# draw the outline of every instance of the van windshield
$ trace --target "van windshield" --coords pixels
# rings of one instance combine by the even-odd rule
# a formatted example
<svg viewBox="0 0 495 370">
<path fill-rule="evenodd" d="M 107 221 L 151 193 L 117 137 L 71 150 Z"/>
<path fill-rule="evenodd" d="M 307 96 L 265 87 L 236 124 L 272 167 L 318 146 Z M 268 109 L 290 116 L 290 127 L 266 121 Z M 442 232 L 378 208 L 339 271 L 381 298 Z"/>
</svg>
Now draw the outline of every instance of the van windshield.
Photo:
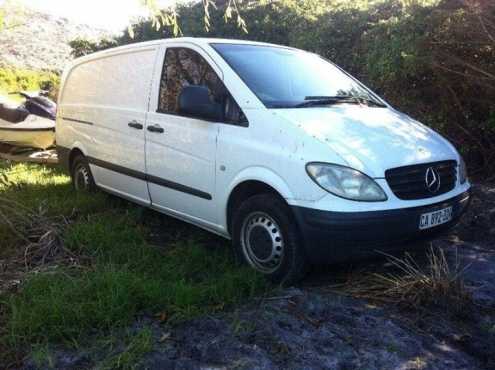
<svg viewBox="0 0 495 370">
<path fill-rule="evenodd" d="M 309 100 L 324 105 L 342 102 L 350 103 L 355 102 L 367 102 L 371 106 L 385 106 L 372 93 L 331 63 L 316 55 L 307 52 L 281 47 L 275 47 L 259 45 L 239 44 L 213 43 L 212 46 L 233 69 L 267 108 L 300 108 L 314 106 L 318 104 L 307 104 Z M 349 99 L 344 100 L 341 98 L 356 98 L 355 100 Z"/>
</svg>

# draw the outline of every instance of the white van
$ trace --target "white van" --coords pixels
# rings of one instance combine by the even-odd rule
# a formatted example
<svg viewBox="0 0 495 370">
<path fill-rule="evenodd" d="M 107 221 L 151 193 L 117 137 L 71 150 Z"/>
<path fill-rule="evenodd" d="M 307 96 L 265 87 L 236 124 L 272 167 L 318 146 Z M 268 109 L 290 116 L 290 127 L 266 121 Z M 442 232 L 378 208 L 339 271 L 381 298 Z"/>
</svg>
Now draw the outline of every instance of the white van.
<svg viewBox="0 0 495 370">
<path fill-rule="evenodd" d="M 180 38 L 129 45 L 96 53 L 76 60 L 65 70 L 59 100 L 56 135 L 59 157 L 70 172 L 76 190 L 99 188 L 231 239 L 237 256 L 274 281 L 292 282 L 301 278 L 308 264 L 322 263 L 402 247 L 409 241 L 430 237 L 454 225 L 468 204 L 470 188 L 463 159 L 448 141 L 424 125 L 397 111 L 362 84 L 335 65 L 314 54 L 283 46 L 234 40 Z"/>
</svg>

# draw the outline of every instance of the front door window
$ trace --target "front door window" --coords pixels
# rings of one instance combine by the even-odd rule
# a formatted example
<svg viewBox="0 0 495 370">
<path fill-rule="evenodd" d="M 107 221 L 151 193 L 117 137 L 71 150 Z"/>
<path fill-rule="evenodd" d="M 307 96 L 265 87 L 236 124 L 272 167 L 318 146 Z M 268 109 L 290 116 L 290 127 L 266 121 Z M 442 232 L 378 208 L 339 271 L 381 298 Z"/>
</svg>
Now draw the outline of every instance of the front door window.
<svg viewBox="0 0 495 370">
<path fill-rule="evenodd" d="M 203 86 L 207 88 L 212 102 L 219 104 L 222 108 L 224 122 L 234 124 L 245 124 L 247 121 L 241 109 L 226 88 L 222 81 L 204 58 L 192 49 L 179 47 L 175 48 L 167 48 L 160 83 L 160 89 L 158 107 L 158 112 L 161 113 L 180 115 L 179 108 L 179 96 L 182 88 L 192 85 Z"/>
</svg>

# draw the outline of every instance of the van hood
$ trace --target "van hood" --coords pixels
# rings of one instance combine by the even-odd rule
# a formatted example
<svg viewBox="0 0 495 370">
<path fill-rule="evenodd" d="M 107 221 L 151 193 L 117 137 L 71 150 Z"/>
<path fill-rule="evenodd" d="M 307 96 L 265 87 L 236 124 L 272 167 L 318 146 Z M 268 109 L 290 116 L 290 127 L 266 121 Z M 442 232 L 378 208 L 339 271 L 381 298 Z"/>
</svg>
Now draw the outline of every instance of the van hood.
<svg viewBox="0 0 495 370">
<path fill-rule="evenodd" d="M 306 138 L 311 137 L 325 144 L 341 157 L 345 164 L 363 172 L 374 178 L 383 178 L 387 169 L 407 165 L 459 158 L 455 148 L 446 140 L 437 133 L 402 113 L 390 108 L 380 108 L 346 104 L 327 107 L 292 109 L 277 109 L 274 113 L 306 133 Z M 319 161 L 324 162 L 326 158 L 315 158 L 307 157 L 308 161 Z"/>
</svg>

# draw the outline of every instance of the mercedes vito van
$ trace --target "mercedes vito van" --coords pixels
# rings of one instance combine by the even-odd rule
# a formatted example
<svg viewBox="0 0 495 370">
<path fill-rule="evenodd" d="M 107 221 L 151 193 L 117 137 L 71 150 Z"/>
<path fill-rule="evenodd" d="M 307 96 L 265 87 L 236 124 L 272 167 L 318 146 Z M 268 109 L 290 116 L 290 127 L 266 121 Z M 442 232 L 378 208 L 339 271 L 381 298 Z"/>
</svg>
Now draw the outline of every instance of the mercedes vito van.
<svg viewBox="0 0 495 370">
<path fill-rule="evenodd" d="M 292 282 L 301 278 L 308 264 L 324 263 L 390 249 L 403 248 L 407 242 L 432 236 L 454 225 L 467 206 L 470 188 L 463 159 L 449 142 L 429 128 L 395 109 L 365 86 L 337 66 L 315 54 L 283 46 L 234 40 L 179 38 L 130 45 L 107 50 L 77 59 L 66 69 L 62 81 L 56 125 L 56 138 L 60 160 L 70 172 L 76 190 L 91 190 L 98 188 L 188 222 L 232 240 L 236 255 L 274 281 Z"/>
</svg>

